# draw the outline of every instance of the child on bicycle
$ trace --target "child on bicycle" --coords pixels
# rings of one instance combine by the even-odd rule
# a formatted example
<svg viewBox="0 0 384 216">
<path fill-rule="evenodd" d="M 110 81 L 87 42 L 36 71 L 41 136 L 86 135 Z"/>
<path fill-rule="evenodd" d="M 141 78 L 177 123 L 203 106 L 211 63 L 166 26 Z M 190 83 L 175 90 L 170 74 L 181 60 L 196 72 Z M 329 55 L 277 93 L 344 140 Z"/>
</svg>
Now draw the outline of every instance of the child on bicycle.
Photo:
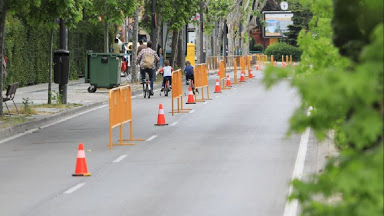
<svg viewBox="0 0 384 216">
<path fill-rule="evenodd" d="M 191 61 L 186 61 L 186 65 L 184 69 L 184 70 L 186 77 L 186 85 L 189 85 L 189 82 L 187 81 L 192 80 L 194 81 L 194 69 L 190 62 Z"/>
<path fill-rule="evenodd" d="M 169 87 L 171 90 L 172 80 L 172 73 L 173 69 L 170 65 L 169 60 L 165 60 L 164 62 L 164 66 L 159 71 L 159 73 L 163 75 L 163 79 L 161 91 L 165 90 L 164 89 L 165 84 L 168 79 L 169 83 Z"/>
</svg>

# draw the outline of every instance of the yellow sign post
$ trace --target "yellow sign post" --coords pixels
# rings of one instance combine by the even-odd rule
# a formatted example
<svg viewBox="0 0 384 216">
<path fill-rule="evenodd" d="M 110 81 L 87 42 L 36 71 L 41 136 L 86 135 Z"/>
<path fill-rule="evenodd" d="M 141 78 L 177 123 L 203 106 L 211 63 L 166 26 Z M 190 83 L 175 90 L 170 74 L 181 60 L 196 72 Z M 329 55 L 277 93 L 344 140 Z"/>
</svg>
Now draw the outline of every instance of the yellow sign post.
<svg viewBox="0 0 384 216">
<path fill-rule="evenodd" d="M 195 67 L 195 44 L 191 43 L 187 43 L 187 53 L 186 60 L 190 62 L 193 67 Z"/>
</svg>

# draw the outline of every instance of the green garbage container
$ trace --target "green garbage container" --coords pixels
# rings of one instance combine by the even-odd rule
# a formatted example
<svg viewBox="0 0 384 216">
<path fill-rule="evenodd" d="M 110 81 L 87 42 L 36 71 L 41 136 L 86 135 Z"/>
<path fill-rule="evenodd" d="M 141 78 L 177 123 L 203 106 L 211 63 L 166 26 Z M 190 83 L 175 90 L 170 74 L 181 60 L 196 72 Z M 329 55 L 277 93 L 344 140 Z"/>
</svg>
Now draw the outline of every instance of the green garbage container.
<svg viewBox="0 0 384 216">
<path fill-rule="evenodd" d="M 121 60 L 123 56 L 121 54 L 109 53 L 94 53 L 88 50 L 87 54 L 85 67 L 85 83 L 90 83 L 90 87 L 88 88 L 88 92 L 92 93 L 96 92 L 97 88 L 108 88 L 108 89 L 116 87 L 120 85 L 121 79 L 120 75 L 121 69 Z"/>
</svg>

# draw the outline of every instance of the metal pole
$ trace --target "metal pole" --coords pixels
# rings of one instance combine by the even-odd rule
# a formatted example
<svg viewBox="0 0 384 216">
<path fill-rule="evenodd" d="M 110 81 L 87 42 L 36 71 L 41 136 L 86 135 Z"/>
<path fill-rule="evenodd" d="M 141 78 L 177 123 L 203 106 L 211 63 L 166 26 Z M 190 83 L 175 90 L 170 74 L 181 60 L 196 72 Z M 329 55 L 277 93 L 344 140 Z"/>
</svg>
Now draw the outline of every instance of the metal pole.
<svg viewBox="0 0 384 216">
<path fill-rule="evenodd" d="M 204 1 L 202 1 L 200 5 L 200 11 L 201 9 L 200 18 L 200 63 L 205 63 L 204 53 L 203 44 L 204 44 L 203 41 L 203 19 Z"/>
<path fill-rule="evenodd" d="M 152 23 L 151 34 L 151 38 L 153 46 L 152 49 L 156 50 L 157 49 L 156 36 L 156 0 L 152 0 Z"/>
<path fill-rule="evenodd" d="M 65 25 L 65 23 L 63 19 L 60 19 L 60 49 L 67 50 L 68 50 L 68 29 Z M 62 101 L 63 104 L 67 104 L 67 84 L 63 84 L 59 83 L 59 94 L 61 95 Z"/>
<path fill-rule="evenodd" d="M 224 20 L 223 33 L 223 51 L 224 61 L 226 64 L 226 45 L 227 41 L 226 43 L 227 35 L 227 27 L 226 20 Z"/>
</svg>

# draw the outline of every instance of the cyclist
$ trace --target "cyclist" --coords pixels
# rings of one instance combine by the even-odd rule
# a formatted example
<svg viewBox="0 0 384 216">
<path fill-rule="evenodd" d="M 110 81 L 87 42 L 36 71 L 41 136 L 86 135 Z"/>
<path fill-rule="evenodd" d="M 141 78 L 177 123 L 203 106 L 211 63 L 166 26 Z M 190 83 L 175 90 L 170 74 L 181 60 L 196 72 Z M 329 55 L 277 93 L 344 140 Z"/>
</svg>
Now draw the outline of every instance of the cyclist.
<svg viewBox="0 0 384 216">
<path fill-rule="evenodd" d="M 147 48 L 142 49 L 138 55 L 137 59 L 136 64 L 140 64 L 140 72 L 143 83 L 145 80 L 145 73 L 148 73 L 150 81 L 151 93 L 152 96 L 153 94 L 154 72 L 155 72 L 155 61 L 159 62 L 159 58 L 155 51 L 152 48 L 152 42 L 148 40 L 147 44 Z"/>
<path fill-rule="evenodd" d="M 159 70 L 159 73 L 162 74 L 163 74 L 163 81 L 161 91 L 163 91 L 165 86 L 166 81 L 169 80 L 169 87 L 171 90 L 172 80 L 172 73 L 173 69 L 170 65 L 169 60 L 165 60 L 164 63 L 164 67 Z"/>
<path fill-rule="evenodd" d="M 186 68 L 185 66 L 184 71 L 186 75 L 186 85 L 189 85 L 189 82 L 187 81 L 192 80 L 194 81 L 194 69 L 190 62 L 188 61 L 186 61 Z"/>
</svg>

